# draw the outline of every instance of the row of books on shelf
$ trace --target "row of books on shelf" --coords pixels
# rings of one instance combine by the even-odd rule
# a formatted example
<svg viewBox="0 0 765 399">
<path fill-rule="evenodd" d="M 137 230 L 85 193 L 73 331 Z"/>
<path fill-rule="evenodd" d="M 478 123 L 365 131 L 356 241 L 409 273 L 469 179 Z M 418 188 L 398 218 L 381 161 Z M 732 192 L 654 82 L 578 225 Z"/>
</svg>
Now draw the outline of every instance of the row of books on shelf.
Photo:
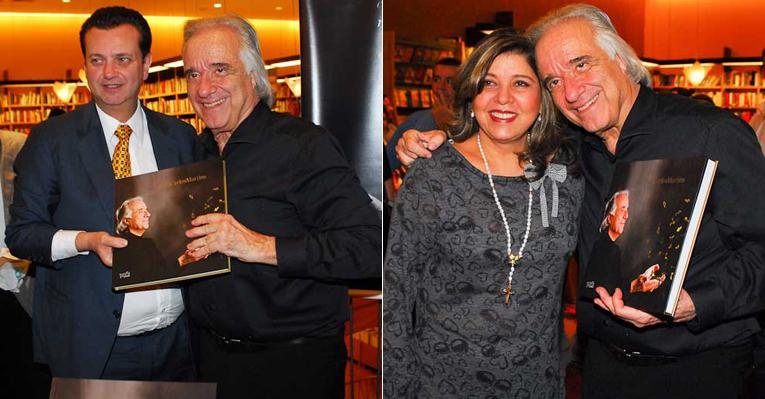
<svg viewBox="0 0 765 399">
<path fill-rule="evenodd" d="M 295 97 L 291 98 L 281 99 L 276 100 L 272 108 L 274 111 L 278 112 L 287 113 L 294 116 L 300 116 L 301 112 L 301 105 L 300 98 Z"/>
<path fill-rule="evenodd" d="M 765 95 L 759 93 L 748 91 L 750 92 L 735 92 L 727 91 L 723 93 L 716 93 L 722 100 L 718 103 L 716 100 L 715 103 L 727 108 L 754 108 L 765 99 Z"/>
<path fill-rule="evenodd" d="M 691 85 L 684 74 L 652 74 L 654 88 L 655 87 L 660 87 L 664 86 L 675 87 L 686 87 Z M 720 86 L 720 76 L 712 74 L 708 74 L 698 86 L 705 87 L 711 87 Z"/>
<path fill-rule="evenodd" d="M 429 85 L 432 83 L 434 71 L 432 67 L 418 65 L 396 64 L 396 73 L 395 78 L 396 84 L 418 84 Z"/>
<path fill-rule="evenodd" d="M 183 98 L 176 99 L 170 98 L 160 98 L 144 101 L 144 105 L 151 110 L 171 115 L 186 114 L 192 114 L 195 112 L 188 97 Z"/>
<path fill-rule="evenodd" d="M 294 97 L 294 96 L 289 88 L 286 84 L 272 84 L 272 88 L 274 96 L 277 98 L 283 98 Z"/>
<path fill-rule="evenodd" d="M 726 75 L 726 84 L 729 86 L 762 86 L 762 81 L 760 73 L 757 71 L 732 71 Z"/>
<path fill-rule="evenodd" d="M 185 78 L 177 77 L 155 82 L 145 82 L 142 86 L 140 96 L 143 97 L 180 94 L 187 92 L 187 82 Z"/>
<path fill-rule="evenodd" d="M 432 90 L 428 89 L 408 88 L 400 88 L 396 90 L 396 102 L 398 107 L 417 108 L 430 108 L 432 103 Z"/>
<path fill-rule="evenodd" d="M 38 123 L 44 120 L 44 116 L 46 116 L 49 111 L 45 111 L 38 109 L 17 109 L 13 110 L 6 110 L 0 114 L 0 124 L 29 124 Z"/>
<path fill-rule="evenodd" d="M 197 132 L 201 132 L 205 127 L 205 125 L 201 118 L 197 118 L 192 116 L 188 117 L 179 117 L 179 119 L 189 124 L 194 127 Z"/>
<path fill-rule="evenodd" d="M 23 106 L 62 105 L 66 105 L 51 91 L 31 91 L 22 93 L 10 92 L 0 95 L 0 104 L 2 107 Z M 86 91 L 76 91 L 69 102 L 77 104 L 89 102 L 90 100 L 90 94 Z"/>
<path fill-rule="evenodd" d="M 744 88 L 753 87 L 765 87 L 761 74 L 757 71 L 732 71 L 724 75 L 724 84 L 726 88 L 731 88 L 740 87 Z M 684 87 L 690 86 L 686 76 L 681 74 L 653 74 L 653 82 L 654 86 L 661 86 Z M 705 87 L 721 87 L 721 75 L 717 74 L 708 74 L 698 86 Z"/>
<path fill-rule="evenodd" d="M 394 61 L 397 62 L 408 63 L 435 64 L 440 59 L 455 56 L 453 50 L 433 48 L 421 46 L 416 46 L 400 43 L 395 45 L 395 52 Z"/>
</svg>

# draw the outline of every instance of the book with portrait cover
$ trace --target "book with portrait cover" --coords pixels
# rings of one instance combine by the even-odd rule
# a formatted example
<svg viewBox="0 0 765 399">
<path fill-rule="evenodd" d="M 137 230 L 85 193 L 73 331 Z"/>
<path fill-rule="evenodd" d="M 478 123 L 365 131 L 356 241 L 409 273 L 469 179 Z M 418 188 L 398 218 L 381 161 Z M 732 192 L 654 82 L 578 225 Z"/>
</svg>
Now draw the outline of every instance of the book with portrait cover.
<svg viewBox="0 0 765 399">
<path fill-rule="evenodd" d="M 625 305 L 658 315 L 673 316 L 675 311 L 698 231 L 717 167 L 717 162 L 699 157 L 682 159 L 665 159 L 620 163 L 616 165 L 599 229 L 599 236 L 594 244 L 586 270 L 581 295 L 590 298 L 598 297 L 594 287 L 604 286 L 611 295 L 616 287 L 622 289 Z"/>
<path fill-rule="evenodd" d="M 189 241 L 184 232 L 191 227 L 191 221 L 198 216 L 209 213 L 227 213 L 225 162 L 218 160 L 209 160 L 115 180 L 115 217 L 116 235 L 128 240 L 127 247 L 113 250 L 112 286 L 116 291 L 156 285 L 230 272 L 230 262 L 228 257 L 219 253 L 211 254 L 207 257 L 196 259 L 185 251 Z"/>
</svg>

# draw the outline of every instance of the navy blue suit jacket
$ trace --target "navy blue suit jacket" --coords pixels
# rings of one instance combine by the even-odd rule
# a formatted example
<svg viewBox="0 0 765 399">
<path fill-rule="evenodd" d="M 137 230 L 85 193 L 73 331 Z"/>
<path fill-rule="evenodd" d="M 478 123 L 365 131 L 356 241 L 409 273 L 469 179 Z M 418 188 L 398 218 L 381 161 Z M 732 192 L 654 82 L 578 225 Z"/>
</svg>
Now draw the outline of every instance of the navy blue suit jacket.
<svg viewBox="0 0 765 399">
<path fill-rule="evenodd" d="M 29 259 L 37 265 L 37 280 L 35 288 L 33 321 L 35 361 L 48 364 L 55 377 L 100 378 L 116 337 L 125 295 L 112 290 L 111 269 L 105 266 L 94 252 L 51 262 L 51 239 L 58 229 L 114 232 L 114 179 L 109 152 L 95 106 L 91 103 L 72 112 L 46 121 L 32 130 L 14 165 L 17 174 L 6 241 L 11 251 L 18 257 Z M 158 169 L 175 166 L 193 161 L 196 134 L 190 126 L 176 119 L 144 109 Z"/>
</svg>

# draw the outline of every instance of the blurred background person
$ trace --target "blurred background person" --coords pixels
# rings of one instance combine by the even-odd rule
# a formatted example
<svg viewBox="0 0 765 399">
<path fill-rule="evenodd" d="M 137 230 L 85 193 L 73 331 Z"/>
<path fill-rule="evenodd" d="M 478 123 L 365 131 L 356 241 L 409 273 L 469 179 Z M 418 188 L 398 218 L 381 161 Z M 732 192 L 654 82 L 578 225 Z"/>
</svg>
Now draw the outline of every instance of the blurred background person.
<svg viewBox="0 0 765 399">
<path fill-rule="evenodd" d="M 454 58 L 441 58 L 434 67 L 431 86 L 432 94 L 432 108 L 418 111 L 413 113 L 402 123 L 398 126 L 392 138 L 387 141 L 386 152 L 391 168 L 398 169 L 401 164 L 395 154 L 395 148 L 398 141 L 405 131 L 411 129 L 422 131 L 428 131 L 436 129 L 445 130 L 450 117 L 450 111 L 454 97 L 452 81 L 457 72 L 460 62 Z"/>
</svg>

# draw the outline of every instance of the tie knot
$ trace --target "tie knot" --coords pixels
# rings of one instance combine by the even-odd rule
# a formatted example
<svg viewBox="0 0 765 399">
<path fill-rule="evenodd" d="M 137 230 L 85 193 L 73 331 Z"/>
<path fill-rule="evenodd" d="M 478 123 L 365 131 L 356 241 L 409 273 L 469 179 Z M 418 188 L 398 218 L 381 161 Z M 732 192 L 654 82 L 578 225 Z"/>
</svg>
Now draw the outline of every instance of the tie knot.
<svg viewBox="0 0 765 399">
<path fill-rule="evenodd" d="M 129 125 L 125 124 L 122 124 L 117 127 L 115 134 L 118 138 L 119 140 L 123 140 L 128 139 L 130 135 L 132 132 L 132 130 Z"/>
</svg>

